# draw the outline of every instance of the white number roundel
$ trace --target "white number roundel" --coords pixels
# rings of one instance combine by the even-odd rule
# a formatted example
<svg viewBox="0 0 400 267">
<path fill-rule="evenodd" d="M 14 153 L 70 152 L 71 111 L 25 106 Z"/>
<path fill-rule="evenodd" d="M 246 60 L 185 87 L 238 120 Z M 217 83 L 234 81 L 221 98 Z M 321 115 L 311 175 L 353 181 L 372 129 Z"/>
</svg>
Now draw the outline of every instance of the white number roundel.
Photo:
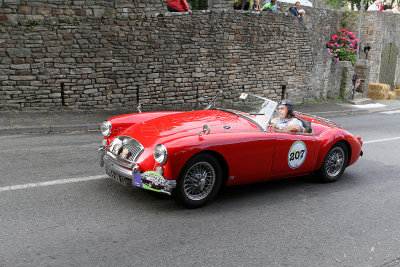
<svg viewBox="0 0 400 267">
<path fill-rule="evenodd" d="M 306 157 L 307 153 L 307 149 L 305 144 L 301 141 L 298 141 L 294 142 L 289 151 L 288 156 L 288 162 L 289 166 L 293 169 L 297 168 L 302 165 Z"/>
</svg>

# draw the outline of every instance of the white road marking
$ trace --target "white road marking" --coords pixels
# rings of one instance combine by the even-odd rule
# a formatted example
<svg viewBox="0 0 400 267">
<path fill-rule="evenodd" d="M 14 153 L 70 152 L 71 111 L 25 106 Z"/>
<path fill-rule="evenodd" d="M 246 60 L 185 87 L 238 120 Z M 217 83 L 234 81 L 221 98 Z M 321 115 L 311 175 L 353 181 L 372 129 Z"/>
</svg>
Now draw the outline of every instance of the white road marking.
<svg viewBox="0 0 400 267">
<path fill-rule="evenodd" d="M 400 110 L 395 110 L 391 111 L 382 112 L 380 113 L 387 114 L 395 114 L 400 113 Z"/>
<path fill-rule="evenodd" d="M 363 142 L 363 144 L 376 143 L 380 142 L 389 141 L 400 139 L 400 137 L 394 137 L 392 138 L 380 139 L 368 141 Z"/>
<path fill-rule="evenodd" d="M 43 182 L 33 183 L 24 184 L 8 186 L 4 187 L 0 187 L 0 192 L 5 191 L 10 191 L 23 189 L 39 187 L 43 187 L 47 186 L 72 183 L 83 182 L 93 180 L 104 179 L 108 177 L 109 176 L 103 175 L 98 175 L 96 176 L 92 176 L 73 178 L 69 178 L 57 180 L 47 181 Z"/>
<path fill-rule="evenodd" d="M 356 105 L 352 105 L 353 107 L 362 108 L 374 108 L 385 107 L 386 105 L 378 103 L 372 103 L 370 104 Z"/>
</svg>

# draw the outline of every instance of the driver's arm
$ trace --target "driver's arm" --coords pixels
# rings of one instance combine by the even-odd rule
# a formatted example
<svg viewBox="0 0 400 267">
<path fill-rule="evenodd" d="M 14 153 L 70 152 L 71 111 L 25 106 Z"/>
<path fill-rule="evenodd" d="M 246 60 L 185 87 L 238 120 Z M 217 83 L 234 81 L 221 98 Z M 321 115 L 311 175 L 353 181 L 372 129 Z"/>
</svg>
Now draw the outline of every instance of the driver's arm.
<svg viewBox="0 0 400 267">
<path fill-rule="evenodd" d="M 303 123 L 299 120 L 297 120 L 296 117 L 294 123 L 283 128 L 284 131 L 291 132 L 301 132 L 301 133 L 305 132 L 305 128 L 303 127 Z"/>
<path fill-rule="evenodd" d="M 288 132 L 302 132 L 304 131 L 303 127 L 297 124 L 295 125 L 289 125 L 283 128 L 282 130 Z"/>
<path fill-rule="evenodd" d="M 279 120 L 278 118 L 272 118 L 269 124 L 270 127 L 272 128 L 276 128 L 276 126 Z"/>
</svg>

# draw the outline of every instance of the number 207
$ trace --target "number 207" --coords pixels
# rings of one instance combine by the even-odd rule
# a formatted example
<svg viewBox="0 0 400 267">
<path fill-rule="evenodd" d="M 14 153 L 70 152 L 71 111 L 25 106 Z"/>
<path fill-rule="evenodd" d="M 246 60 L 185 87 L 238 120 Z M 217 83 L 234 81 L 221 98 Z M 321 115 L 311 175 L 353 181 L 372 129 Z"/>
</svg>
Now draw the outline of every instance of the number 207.
<svg viewBox="0 0 400 267">
<path fill-rule="evenodd" d="M 302 151 L 297 151 L 294 153 L 293 151 L 290 155 L 290 159 L 289 159 L 290 161 L 295 160 L 296 160 L 303 157 L 305 152 L 305 150 L 300 150 Z"/>
</svg>

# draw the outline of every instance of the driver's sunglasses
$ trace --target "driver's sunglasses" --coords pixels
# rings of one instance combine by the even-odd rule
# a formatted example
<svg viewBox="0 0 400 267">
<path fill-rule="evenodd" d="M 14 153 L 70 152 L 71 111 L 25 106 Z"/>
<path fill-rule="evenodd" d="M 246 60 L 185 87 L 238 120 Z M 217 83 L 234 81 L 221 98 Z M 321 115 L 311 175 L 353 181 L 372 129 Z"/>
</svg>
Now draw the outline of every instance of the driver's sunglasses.
<svg viewBox="0 0 400 267">
<path fill-rule="evenodd" d="M 278 107 L 278 110 L 282 110 L 286 108 L 287 107 Z"/>
</svg>

